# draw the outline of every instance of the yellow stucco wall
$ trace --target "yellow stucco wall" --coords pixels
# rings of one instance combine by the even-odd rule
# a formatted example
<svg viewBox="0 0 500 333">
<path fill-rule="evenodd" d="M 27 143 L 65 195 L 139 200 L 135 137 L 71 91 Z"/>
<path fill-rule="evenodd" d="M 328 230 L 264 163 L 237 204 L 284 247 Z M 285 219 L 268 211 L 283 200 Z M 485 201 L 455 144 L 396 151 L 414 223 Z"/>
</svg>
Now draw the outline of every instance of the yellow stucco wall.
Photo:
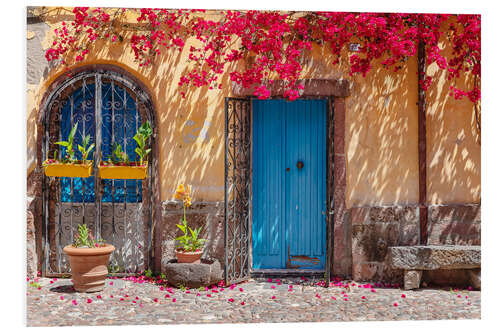
<svg viewBox="0 0 500 333">
<path fill-rule="evenodd" d="M 306 63 L 302 78 L 348 78 L 352 83 L 351 96 L 346 99 L 346 118 L 345 147 L 347 171 L 346 207 L 372 205 L 409 204 L 418 202 L 417 101 L 416 59 L 410 59 L 397 74 L 377 66 L 364 78 L 360 76 L 349 77 L 345 56 L 339 65 L 333 66 L 326 50 L 315 46 Z M 215 201 L 224 199 L 224 97 L 231 95 L 229 75 L 222 76 L 223 90 L 192 89 L 183 100 L 177 90 L 179 77 L 186 69 L 186 54 L 192 41 L 188 41 L 183 53 L 172 51 L 164 53 L 148 68 L 142 68 L 134 61 L 131 49 L 122 43 L 113 44 L 98 42 L 90 54 L 79 66 L 97 63 L 107 63 L 119 65 L 145 84 L 151 94 L 157 115 L 160 153 L 159 158 L 161 190 L 161 200 L 171 199 L 177 183 L 182 181 L 193 185 L 194 200 Z M 431 203 L 475 202 L 480 201 L 480 149 L 473 126 L 472 103 L 464 101 L 456 101 L 447 95 L 448 87 L 441 74 L 440 80 L 429 90 L 427 123 L 428 129 L 428 195 Z M 41 100 L 51 82 L 63 73 L 61 68 L 54 68 L 37 84 L 27 86 L 28 171 L 32 170 L 34 163 L 36 127 L 35 123 Z M 66 13 L 54 10 L 54 16 L 45 22 L 50 26 L 41 45 L 45 50 L 52 41 L 52 32 L 56 24 L 67 17 L 63 17 Z"/>
</svg>

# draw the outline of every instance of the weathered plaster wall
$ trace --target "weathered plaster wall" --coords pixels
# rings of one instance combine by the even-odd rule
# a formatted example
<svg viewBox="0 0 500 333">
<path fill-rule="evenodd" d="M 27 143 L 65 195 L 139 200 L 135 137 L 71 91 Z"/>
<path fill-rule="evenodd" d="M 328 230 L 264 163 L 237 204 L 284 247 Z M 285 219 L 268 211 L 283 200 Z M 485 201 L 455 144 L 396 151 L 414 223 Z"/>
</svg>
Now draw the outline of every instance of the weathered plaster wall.
<svg viewBox="0 0 500 333">
<path fill-rule="evenodd" d="M 335 162 L 345 161 L 345 207 L 336 207 L 339 230 L 335 229 L 335 243 L 343 246 L 335 252 L 334 271 L 360 279 L 400 279 L 400 272 L 392 271 L 387 263 L 386 248 L 392 245 L 411 245 L 418 242 L 418 162 L 417 139 L 417 59 L 410 59 L 397 74 L 376 65 L 366 77 L 348 75 L 347 59 L 351 52 L 346 52 L 337 66 L 331 66 L 332 59 L 324 48 L 316 46 L 308 55 L 302 78 L 327 79 L 348 79 L 351 83 L 350 96 L 345 99 L 345 119 L 336 119 L 338 128 L 345 129 L 345 137 L 335 137 L 336 145 L 342 145 Z M 196 225 L 205 225 L 204 236 L 210 238 L 208 255 L 223 260 L 221 203 L 224 197 L 224 97 L 233 95 L 227 74 L 220 79 L 225 83 L 222 90 L 192 89 L 183 100 L 177 90 L 179 77 L 189 68 L 183 60 L 192 41 L 188 40 L 184 53 L 173 51 L 162 53 L 150 67 L 144 68 L 135 63 L 131 49 L 123 43 L 97 43 L 81 66 L 91 64 L 113 64 L 121 67 L 142 82 L 152 97 L 158 123 L 159 173 L 160 224 L 156 224 L 155 265 L 158 269 L 173 256 L 173 236 L 181 211 L 171 200 L 178 182 L 193 184 L 193 200 L 195 204 L 190 217 Z M 435 205 L 429 209 L 429 241 L 433 244 L 480 244 L 480 205 L 448 208 L 448 204 L 480 203 L 480 148 L 478 135 L 475 130 L 472 104 L 464 100 L 458 102 L 448 95 L 449 84 L 442 73 L 432 65 L 427 73 L 437 79 L 428 91 L 427 138 L 427 177 L 429 203 Z M 28 175 L 40 161 L 36 161 L 37 121 L 41 101 L 51 83 L 64 72 L 62 66 L 50 68 L 43 55 L 52 42 L 52 32 L 56 25 L 70 17 L 65 9 L 52 9 L 45 21 L 28 23 L 27 40 L 28 63 L 27 108 Z M 125 27 L 120 34 L 132 34 Z M 131 25 L 135 22 L 133 17 L 127 17 Z M 33 210 L 36 221 L 40 213 Z"/>
<path fill-rule="evenodd" d="M 351 95 L 346 102 L 346 134 L 345 143 L 347 174 L 346 208 L 355 206 L 404 204 L 416 203 L 418 199 L 417 104 L 416 60 L 411 58 L 397 74 L 377 66 L 364 78 L 359 75 L 349 78 L 346 60 L 351 53 L 347 53 L 338 66 L 331 66 L 332 60 L 325 49 L 317 47 L 309 54 L 311 60 L 306 63 L 303 78 L 322 78 L 329 79 L 348 78 L 352 83 Z M 142 68 L 134 61 L 132 51 L 122 43 L 97 43 L 90 55 L 81 65 L 97 63 L 112 63 L 123 67 L 147 86 L 153 98 L 159 122 L 161 201 L 171 199 L 176 184 L 181 180 L 193 184 L 195 200 L 218 201 L 223 199 L 223 97 L 231 95 L 229 84 L 224 84 L 224 90 L 193 89 L 183 100 L 178 93 L 177 82 L 187 65 L 181 62 L 192 41 L 189 41 L 182 54 L 175 51 L 162 54 L 151 67 Z M 428 182 L 430 203 L 478 202 L 480 194 L 480 146 L 476 143 L 473 126 L 472 104 L 465 101 L 456 101 L 447 95 L 447 85 L 444 81 L 444 74 L 440 74 L 440 81 L 429 90 L 428 141 Z M 56 24 L 68 17 L 65 11 L 54 11 L 46 23 L 30 24 L 28 28 L 28 68 L 28 160 L 33 160 L 34 151 L 33 124 L 40 101 L 48 86 L 62 71 L 62 66 L 50 71 L 44 57 L 44 50 L 51 44 L 51 33 Z M 225 74 L 222 82 L 230 82 Z M 124 35 L 131 31 L 122 30 Z M 436 71 L 429 68 L 429 74 Z"/>
</svg>

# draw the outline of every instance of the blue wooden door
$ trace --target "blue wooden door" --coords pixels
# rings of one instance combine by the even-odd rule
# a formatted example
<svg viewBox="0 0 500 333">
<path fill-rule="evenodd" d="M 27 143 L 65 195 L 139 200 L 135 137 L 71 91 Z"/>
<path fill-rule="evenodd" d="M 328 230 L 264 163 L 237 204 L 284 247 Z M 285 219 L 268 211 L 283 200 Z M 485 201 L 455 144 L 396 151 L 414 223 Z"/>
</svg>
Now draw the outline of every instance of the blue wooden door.
<svg viewBox="0 0 500 333">
<path fill-rule="evenodd" d="M 321 270 L 325 269 L 326 229 L 325 217 L 322 213 L 326 208 L 326 116 L 327 104 L 326 100 L 298 100 L 291 102 L 283 100 L 255 100 L 253 104 L 253 137 L 252 236 L 253 269 L 316 269 Z"/>
</svg>

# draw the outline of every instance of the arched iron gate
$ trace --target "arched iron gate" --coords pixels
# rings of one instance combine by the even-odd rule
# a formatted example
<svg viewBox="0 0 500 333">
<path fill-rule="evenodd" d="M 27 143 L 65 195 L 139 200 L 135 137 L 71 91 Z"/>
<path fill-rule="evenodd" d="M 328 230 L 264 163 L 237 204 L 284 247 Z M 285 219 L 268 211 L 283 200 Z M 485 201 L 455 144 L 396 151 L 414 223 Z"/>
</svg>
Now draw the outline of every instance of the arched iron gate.
<svg viewBox="0 0 500 333">
<path fill-rule="evenodd" d="M 43 273 L 47 276 L 55 276 L 70 272 L 69 262 L 62 250 L 64 246 L 72 243 L 79 224 L 85 223 L 97 238 L 101 238 L 114 245 L 116 249 L 111 258 L 109 271 L 118 274 L 131 274 L 141 272 L 148 268 L 151 257 L 151 238 L 154 164 L 150 155 L 148 177 L 143 180 L 115 180 L 98 178 L 97 166 L 100 160 L 111 154 L 113 142 L 119 143 L 132 161 L 136 159 L 134 136 L 140 124 L 148 120 L 154 128 L 155 120 L 151 102 L 147 94 L 143 91 L 130 79 L 114 71 L 102 70 L 81 72 L 61 83 L 50 95 L 45 106 L 44 131 L 42 150 L 42 158 L 52 157 L 56 150 L 61 157 L 65 151 L 54 142 L 67 139 L 70 130 L 78 121 L 78 127 L 74 142 L 76 157 L 80 160 L 82 154 L 75 148 L 82 142 L 82 136 L 90 135 L 90 144 L 95 143 L 93 175 L 88 178 L 43 177 L 42 187 L 43 197 L 43 240 L 44 250 Z"/>
</svg>

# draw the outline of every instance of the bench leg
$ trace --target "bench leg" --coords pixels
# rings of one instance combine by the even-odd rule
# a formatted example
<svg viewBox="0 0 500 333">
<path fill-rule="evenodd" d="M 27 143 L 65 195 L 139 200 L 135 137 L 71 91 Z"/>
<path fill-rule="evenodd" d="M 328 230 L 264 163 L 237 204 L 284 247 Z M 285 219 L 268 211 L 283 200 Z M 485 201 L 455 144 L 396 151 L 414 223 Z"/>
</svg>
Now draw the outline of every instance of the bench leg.
<svg viewBox="0 0 500 333">
<path fill-rule="evenodd" d="M 421 279 L 422 275 L 422 271 L 418 270 L 405 270 L 404 273 L 404 289 L 407 290 L 414 289 L 418 289 L 420 286 Z"/>
<path fill-rule="evenodd" d="M 481 270 L 480 268 L 478 269 L 473 269 L 469 270 L 469 280 L 472 287 L 477 290 L 481 290 Z"/>
</svg>

